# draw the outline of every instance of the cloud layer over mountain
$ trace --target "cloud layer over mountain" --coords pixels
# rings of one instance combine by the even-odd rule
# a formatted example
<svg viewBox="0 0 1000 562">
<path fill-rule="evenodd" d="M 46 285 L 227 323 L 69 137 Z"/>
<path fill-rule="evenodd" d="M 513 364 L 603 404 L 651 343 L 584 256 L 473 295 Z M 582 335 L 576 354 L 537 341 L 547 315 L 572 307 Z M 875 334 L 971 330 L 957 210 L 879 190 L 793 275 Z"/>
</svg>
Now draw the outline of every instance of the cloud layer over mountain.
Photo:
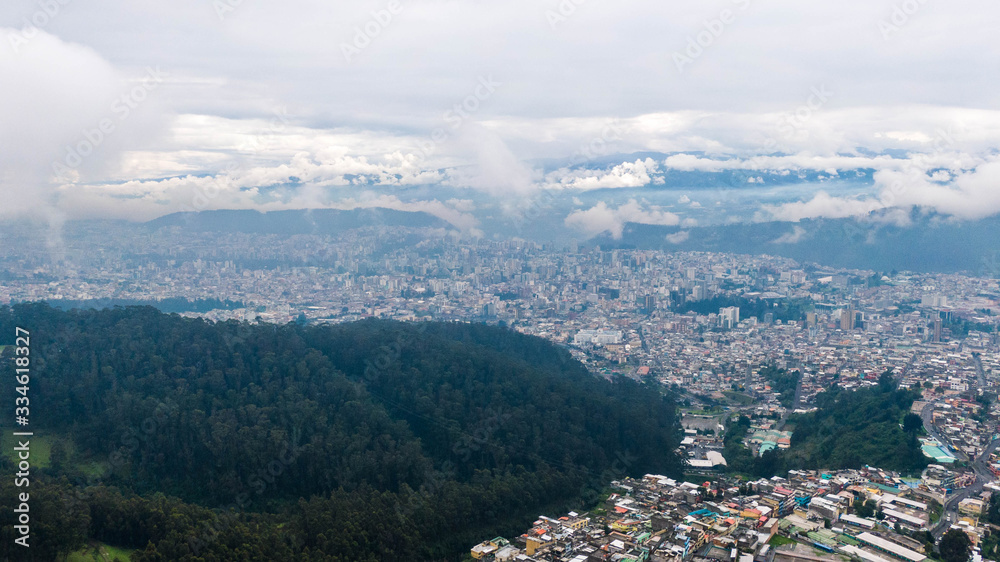
<svg viewBox="0 0 1000 562">
<path fill-rule="evenodd" d="M 427 210 L 467 233 L 478 233 L 485 212 L 507 216 L 542 206 L 562 209 L 562 223 L 583 235 L 605 231 L 620 236 L 624 223 L 670 224 L 857 216 L 876 211 L 905 222 L 905 210 L 915 205 L 966 220 L 1000 213 L 1000 100 L 995 96 L 1000 48 L 994 37 L 1000 5 L 974 0 L 957 9 L 941 3 L 850 0 L 834 4 L 746 0 L 685 4 L 632 0 L 623 4 L 588 0 L 503 2 L 408 0 L 331 4 L 296 0 L 280 4 L 188 0 L 152 5 L 99 0 L 83 6 L 64 0 L 41 3 L 16 0 L 0 7 L 0 174 L 1 216 L 149 218 L 189 209 L 383 206 Z M 665 190 L 675 192 L 669 197 L 644 196 Z"/>
</svg>

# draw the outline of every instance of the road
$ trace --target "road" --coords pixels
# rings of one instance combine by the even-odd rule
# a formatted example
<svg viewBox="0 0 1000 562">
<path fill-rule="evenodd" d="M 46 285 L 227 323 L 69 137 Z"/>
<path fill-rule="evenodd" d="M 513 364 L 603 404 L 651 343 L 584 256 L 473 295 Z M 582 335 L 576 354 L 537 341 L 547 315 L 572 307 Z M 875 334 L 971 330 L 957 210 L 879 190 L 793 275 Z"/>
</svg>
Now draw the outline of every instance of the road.
<svg viewBox="0 0 1000 562">
<path fill-rule="evenodd" d="M 796 387 L 794 399 L 791 407 L 786 409 L 776 428 L 778 431 L 782 431 L 788 418 L 794 410 L 798 409 L 800 405 L 802 390 L 802 384 L 804 375 L 800 374 Z"/>
<path fill-rule="evenodd" d="M 952 522 L 957 521 L 957 506 L 961 500 L 981 492 L 984 485 L 996 479 L 987 465 L 990 456 L 1000 445 L 1000 439 L 993 439 L 973 461 L 971 465 L 976 477 L 975 483 L 957 492 L 946 500 L 941 519 L 931 530 L 936 542 L 950 527 Z M 929 404 L 920 412 L 925 428 L 929 434 L 940 442 L 945 443 L 935 430 L 930 418 L 933 410 L 933 405 Z M 980 388 L 985 388 L 986 384 L 985 376 L 978 356 L 974 356 L 977 369 L 977 376 Z M 954 452 L 964 460 L 968 459 L 966 455 L 959 451 Z"/>
<path fill-rule="evenodd" d="M 950 527 L 951 523 L 958 520 L 957 513 L 958 505 L 961 500 L 981 492 L 984 486 L 996 478 L 987 466 L 990 455 L 1000 446 L 1000 439 L 995 439 L 990 443 L 971 465 L 976 476 L 975 483 L 957 492 L 946 500 L 941 518 L 931 531 L 937 542 Z"/>
<path fill-rule="evenodd" d="M 987 383 L 984 370 L 982 366 L 981 358 L 979 353 L 973 353 L 972 355 L 976 366 L 978 383 L 980 389 L 986 389 Z"/>
<path fill-rule="evenodd" d="M 995 477 L 987 464 L 991 455 L 1000 445 L 1000 439 L 993 439 L 973 461 L 971 465 L 976 477 L 975 482 L 971 485 L 958 491 L 946 500 L 941 518 L 931 530 L 935 540 L 938 541 L 950 527 L 952 523 L 958 520 L 957 512 L 958 504 L 964 499 L 981 492 L 985 484 L 995 480 Z M 930 435 L 942 443 L 946 443 L 935 430 L 931 420 L 933 404 L 928 404 L 922 409 L 921 414 L 925 429 Z M 986 388 L 986 378 L 978 354 L 974 354 L 979 388 Z M 963 460 L 967 460 L 967 456 L 958 450 L 954 452 Z"/>
<path fill-rule="evenodd" d="M 744 391 L 751 395 L 752 397 L 756 399 L 756 393 L 753 389 L 753 379 L 752 364 L 748 361 L 746 370 L 744 386 Z"/>
<path fill-rule="evenodd" d="M 921 411 L 921 416 L 925 430 L 931 437 L 935 439 L 950 451 L 956 455 L 959 459 L 964 461 L 969 459 L 963 451 L 953 450 L 948 441 L 944 440 L 936 430 L 932 422 L 932 416 L 934 407 L 934 403 L 928 403 Z"/>
</svg>

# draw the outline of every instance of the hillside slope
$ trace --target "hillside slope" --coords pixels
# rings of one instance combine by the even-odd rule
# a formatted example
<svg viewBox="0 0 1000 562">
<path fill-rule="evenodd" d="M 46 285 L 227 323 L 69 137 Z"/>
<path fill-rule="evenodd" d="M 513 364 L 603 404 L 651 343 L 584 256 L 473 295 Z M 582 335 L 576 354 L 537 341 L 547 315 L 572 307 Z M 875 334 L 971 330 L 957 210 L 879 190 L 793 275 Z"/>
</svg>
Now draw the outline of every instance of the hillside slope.
<svg viewBox="0 0 1000 562">
<path fill-rule="evenodd" d="M 673 402 L 652 389 L 629 382 L 611 384 L 589 375 L 567 352 L 543 340 L 492 327 L 457 324 L 403 324 L 378 320 L 332 327 L 218 324 L 166 315 L 149 308 L 62 312 L 38 304 L 0 309 L 0 333 L 13 334 L 15 324 L 31 329 L 33 366 L 32 397 L 32 423 L 73 445 L 59 466 L 46 469 L 50 478 L 65 476 L 81 490 L 87 476 L 81 467 L 100 465 L 96 485 L 83 494 L 92 519 L 83 535 L 109 544 L 152 551 L 139 560 L 180 559 L 193 554 L 180 533 L 142 529 L 142 520 L 124 529 L 121 517 L 108 515 L 128 504 L 138 513 L 167 510 L 167 520 L 191 532 L 203 510 L 237 506 L 242 513 L 227 532 L 253 531 L 287 545 L 296 556 L 347 560 L 452 559 L 487 533 L 515 532 L 548 507 L 582 506 L 610 480 L 624 474 L 681 473 L 678 424 Z M 204 547 L 220 549 L 220 560 L 238 559 L 222 540 Z M 2 399 L 13 401 L 12 388 L 4 387 Z M 191 510 L 186 519 L 169 515 Z M 170 500 L 154 500 L 160 492 Z"/>
</svg>

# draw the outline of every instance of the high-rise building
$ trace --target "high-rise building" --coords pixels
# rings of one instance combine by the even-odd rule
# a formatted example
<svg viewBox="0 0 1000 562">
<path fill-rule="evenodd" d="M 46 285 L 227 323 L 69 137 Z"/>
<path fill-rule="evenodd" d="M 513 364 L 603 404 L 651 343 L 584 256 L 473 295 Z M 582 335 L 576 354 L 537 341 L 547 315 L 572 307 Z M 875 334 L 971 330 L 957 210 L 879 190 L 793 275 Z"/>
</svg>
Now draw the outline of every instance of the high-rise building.
<svg viewBox="0 0 1000 562">
<path fill-rule="evenodd" d="M 840 325 L 840 329 L 844 331 L 850 331 L 854 329 L 855 325 L 855 315 L 853 305 L 841 310 Z"/>
<path fill-rule="evenodd" d="M 704 286 L 700 284 L 697 285 L 692 288 L 692 300 L 697 301 L 704 300 L 706 297 L 706 291 Z"/>
<path fill-rule="evenodd" d="M 806 323 L 808 327 L 816 327 L 818 319 L 817 318 L 817 314 L 814 312 L 806 312 Z"/>
<path fill-rule="evenodd" d="M 721 308 L 719 313 L 721 326 L 727 329 L 731 329 L 738 325 L 740 320 L 740 311 L 739 307 L 729 307 L 725 308 Z"/>
<path fill-rule="evenodd" d="M 921 299 L 921 306 L 932 307 L 940 308 L 948 306 L 948 300 L 947 296 L 937 295 L 924 295 Z"/>
</svg>

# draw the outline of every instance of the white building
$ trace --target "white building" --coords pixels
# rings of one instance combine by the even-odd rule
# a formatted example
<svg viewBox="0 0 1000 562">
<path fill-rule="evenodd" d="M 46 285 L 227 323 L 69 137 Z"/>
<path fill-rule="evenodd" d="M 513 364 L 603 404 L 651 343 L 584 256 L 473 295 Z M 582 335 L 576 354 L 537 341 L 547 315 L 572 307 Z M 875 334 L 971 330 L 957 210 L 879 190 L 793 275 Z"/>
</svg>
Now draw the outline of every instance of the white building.
<svg viewBox="0 0 1000 562">
<path fill-rule="evenodd" d="M 594 330 L 581 330 L 574 336 L 574 345 L 584 345 L 589 344 L 598 345 L 617 344 L 622 342 L 624 334 L 620 331 Z"/>
</svg>

